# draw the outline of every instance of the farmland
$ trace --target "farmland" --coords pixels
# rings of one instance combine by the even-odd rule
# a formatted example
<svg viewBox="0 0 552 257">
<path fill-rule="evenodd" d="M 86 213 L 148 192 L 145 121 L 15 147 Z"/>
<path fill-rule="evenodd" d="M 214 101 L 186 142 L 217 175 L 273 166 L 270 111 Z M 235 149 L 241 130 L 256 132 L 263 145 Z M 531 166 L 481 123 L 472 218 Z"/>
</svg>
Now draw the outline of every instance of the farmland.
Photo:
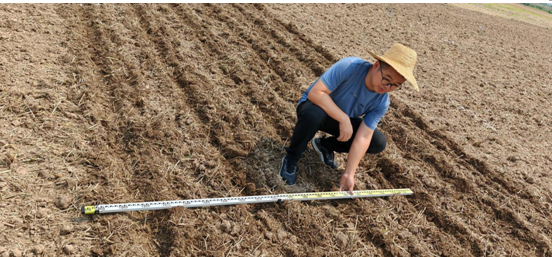
<svg viewBox="0 0 552 257">
<path fill-rule="evenodd" d="M 432 4 L 45 4 L 1 4 L 0 9 L 0 221 L 0 256 L 357 256 L 550 256 L 552 252 L 552 198 L 551 161 L 552 35 L 546 19 L 530 18 L 535 24 L 450 5 Z M 391 108 L 377 127 L 387 136 L 388 144 L 384 153 L 364 156 L 356 176 L 356 189 L 411 188 L 415 195 L 364 199 L 273 203 L 83 216 L 79 213 L 82 205 L 274 194 L 334 190 L 344 166 L 335 171 L 323 166 L 310 146 L 300 164 L 298 185 L 288 187 L 276 176 L 296 121 L 295 108 L 302 92 L 333 63 L 346 56 L 359 56 L 373 63 L 368 51 L 382 53 L 396 41 L 404 44 L 419 52 L 415 73 L 421 92 L 415 92 L 409 85 L 391 94 Z M 348 155 L 340 154 L 337 158 L 344 164 Z"/>
</svg>

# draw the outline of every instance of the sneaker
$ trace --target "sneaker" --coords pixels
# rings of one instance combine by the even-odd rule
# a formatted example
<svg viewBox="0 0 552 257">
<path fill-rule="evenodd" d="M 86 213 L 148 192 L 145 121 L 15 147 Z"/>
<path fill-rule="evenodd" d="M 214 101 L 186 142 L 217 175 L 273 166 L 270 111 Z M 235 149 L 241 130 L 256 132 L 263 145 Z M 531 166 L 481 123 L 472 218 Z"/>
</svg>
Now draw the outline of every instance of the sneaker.
<svg viewBox="0 0 552 257">
<path fill-rule="evenodd" d="M 282 163 L 279 174 L 286 183 L 288 185 L 295 185 L 297 176 L 297 164 L 289 161 L 288 162 L 287 155 L 283 157 L 282 162 Z"/>
<path fill-rule="evenodd" d="M 328 150 L 322 146 L 320 138 L 313 138 L 311 142 L 312 145 L 315 151 L 319 153 L 322 162 L 333 169 L 337 169 L 339 165 L 337 161 L 335 159 L 334 152 Z"/>
</svg>

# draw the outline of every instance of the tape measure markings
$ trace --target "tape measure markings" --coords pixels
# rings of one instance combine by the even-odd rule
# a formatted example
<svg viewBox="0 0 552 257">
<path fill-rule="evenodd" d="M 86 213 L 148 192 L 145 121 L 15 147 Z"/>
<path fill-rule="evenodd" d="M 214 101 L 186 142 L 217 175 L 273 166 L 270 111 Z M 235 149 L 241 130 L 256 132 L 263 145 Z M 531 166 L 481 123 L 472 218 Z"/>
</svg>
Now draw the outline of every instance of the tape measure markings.
<svg viewBox="0 0 552 257">
<path fill-rule="evenodd" d="M 299 193 L 272 195 L 248 196 L 237 197 L 215 198 L 185 200 L 165 201 L 134 203 L 108 204 L 89 206 L 82 206 L 81 211 L 82 214 L 92 214 L 111 213 L 133 211 L 158 210 L 182 206 L 187 208 L 215 206 L 256 203 L 266 203 L 290 200 L 306 201 L 310 200 L 339 199 L 370 197 L 378 197 L 396 195 L 412 195 L 413 193 L 409 188 L 403 189 L 393 189 L 365 190 L 353 191 L 352 195 L 345 191 L 323 192 Z"/>
</svg>

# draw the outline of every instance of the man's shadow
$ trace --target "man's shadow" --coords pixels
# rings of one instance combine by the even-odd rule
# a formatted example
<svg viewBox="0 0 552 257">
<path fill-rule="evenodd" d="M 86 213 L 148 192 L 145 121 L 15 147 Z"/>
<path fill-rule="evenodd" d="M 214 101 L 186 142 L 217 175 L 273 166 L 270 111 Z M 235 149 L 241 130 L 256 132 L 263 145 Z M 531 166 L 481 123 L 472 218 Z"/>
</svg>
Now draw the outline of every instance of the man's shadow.
<svg viewBox="0 0 552 257">
<path fill-rule="evenodd" d="M 311 147 L 310 142 L 298 165 L 298 175 L 296 184 L 292 186 L 287 186 L 279 175 L 282 159 L 286 153 L 282 142 L 266 137 L 262 137 L 256 144 L 254 148 L 250 150 L 248 154 L 236 164 L 240 166 L 239 170 L 245 171 L 246 179 L 245 183 L 248 193 L 257 195 L 268 194 L 310 192 L 331 191 L 339 190 L 339 181 L 343 172 L 345 162 L 341 155 L 337 156 L 341 166 L 336 170 L 330 168 L 323 164 L 318 153 Z"/>
</svg>

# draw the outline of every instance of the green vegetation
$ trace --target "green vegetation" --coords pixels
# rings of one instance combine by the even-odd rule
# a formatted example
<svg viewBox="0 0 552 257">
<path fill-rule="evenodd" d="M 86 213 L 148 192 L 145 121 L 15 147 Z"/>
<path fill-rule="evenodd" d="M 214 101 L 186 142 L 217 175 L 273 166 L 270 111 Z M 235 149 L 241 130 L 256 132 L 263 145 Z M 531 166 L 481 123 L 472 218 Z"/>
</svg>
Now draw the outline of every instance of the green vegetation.
<svg viewBox="0 0 552 257">
<path fill-rule="evenodd" d="M 492 3 L 494 4 L 488 3 L 490 4 L 484 4 L 484 7 L 491 10 L 497 11 L 497 12 L 506 14 L 520 17 L 524 17 L 529 13 L 531 13 L 527 10 L 510 4 L 500 4 Z"/>
<path fill-rule="evenodd" d="M 543 26 L 552 29 L 552 9 L 552 5 L 544 4 L 532 4 L 534 3 L 526 4 L 508 4 L 504 3 L 500 4 L 496 3 L 487 3 L 485 4 L 468 4 L 474 7 L 480 7 L 485 10 L 490 11 L 496 15 L 502 16 L 507 18 L 511 18 L 526 22 L 532 23 L 536 25 Z M 540 7 L 538 11 L 536 6 Z M 527 8 L 529 7 L 535 7 L 533 8 Z"/>
<path fill-rule="evenodd" d="M 526 6 L 519 4 L 512 4 L 504 3 L 500 4 L 496 3 L 471 3 L 467 4 L 451 4 L 459 7 L 487 14 L 520 21 L 547 28 L 552 30 L 552 15 L 548 12 L 552 9 L 552 5 L 546 4 L 534 4 L 541 6 L 543 9 L 532 8 L 526 5 L 533 5 L 531 4 L 525 4 Z"/>
<path fill-rule="evenodd" d="M 552 6 L 547 4 L 541 3 L 523 3 L 523 5 L 531 7 L 536 8 L 549 13 L 552 14 Z"/>
</svg>

